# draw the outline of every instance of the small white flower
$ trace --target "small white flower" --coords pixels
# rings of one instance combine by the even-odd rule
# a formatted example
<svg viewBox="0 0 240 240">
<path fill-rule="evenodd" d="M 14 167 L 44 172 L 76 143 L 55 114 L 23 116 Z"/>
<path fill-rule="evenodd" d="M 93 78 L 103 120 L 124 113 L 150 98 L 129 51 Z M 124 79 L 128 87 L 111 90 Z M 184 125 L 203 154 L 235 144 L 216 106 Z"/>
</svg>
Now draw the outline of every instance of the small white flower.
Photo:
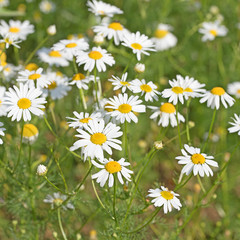
<svg viewBox="0 0 240 240">
<path fill-rule="evenodd" d="M 239 116 L 236 114 L 235 113 L 233 118 L 232 116 L 232 118 L 234 122 L 230 122 L 228 123 L 232 125 L 232 127 L 228 128 L 228 131 L 231 133 L 238 132 L 238 135 L 240 135 L 240 116 Z"/>
<path fill-rule="evenodd" d="M 37 139 L 39 132 L 36 126 L 32 124 L 24 124 L 23 131 L 22 136 L 23 134 L 23 141 L 24 141 L 31 144 Z"/>
<path fill-rule="evenodd" d="M 157 188 L 158 189 L 151 189 L 147 192 L 151 193 L 147 196 L 154 198 L 151 202 L 153 203 L 155 207 L 159 207 L 163 206 L 164 214 L 168 214 L 167 213 L 172 211 L 172 208 L 174 208 L 178 210 L 179 211 L 182 206 L 179 199 L 177 197 L 180 195 L 171 191 L 169 191 L 168 188 L 161 186 L 161 189 Z"/>
<path fill-rule="evenodd" d="M 97 163 L 96 161 L 92 160 L 93 165 L 94 165 L 102 170 L 97 173 L 93 175 L 92 174 L 92 179 L 96 179 L 97 183 L 100 183 L 100 186 L 103 187 L 107 181 L 108 179 L 108 186 L 111 187 L 113 186 L 114 182 L 114 178 L 113 174 L 117 173 L 117 175 L 118 179 L 121 184 L 124 184 L 123 177 L 127 179 L 127 181 L 131 181 L 131 176 L 129 175 L 134 173 L 130 170 L 125 167 L 130 165 L 130 163 L 129 162 L 125 162 L 125 160 L 126 159 L 122 158 L 118 161 L 114 161 L 113 159 L 109 158 L 109 160 L 105 159 L 102 162 L 102 164 Z"/>
<path fill-rule="evenodd" d="M 169 126 L 170 123 L 172 127 L 173 127 L 177 126 L 176 109 L 174 105 L 170 103 L 162 103 L 161 107 L 150 106 L 148 107 L 154 111 L 154 112 L 150 117 L 150 119 L 157 119 L 159 115 L 160 118 L 158 122 L 158 125 L 162 125 L 162 127 L 166 127 Z M 178 119 L 179 123 L 181 122 L 185 122 L 185 120 L 183 116 L 179 113 L 178 114 Z"/>
<path fill-rule="evenodd" d="M 53 209 L 55 204 L 58 208 L 60 206 L 65 210 L 70 209 L 74 209 L 73 203 L 72 205 L 70 202 L 67 202 L 67 204 L 62 205 L 63 203 L 67 198 L 67 196 L 59 193 L 53 193 L 53 195 L 52 197 L 49 193 L 43 201 L 45 203 L 50 203 L 51 205 L 52 210 Z"/>
<path fill-rule="evenodd" d="M 56 25 L 54 24 L 55 25 L 50 25 L 47 29 L 47 33 L 51 36 L 55 35 L 57 31 L 56 29 Z"/>
<path fill-rule="evenodd" d="M 227 90 L 229 94 L 234 95 L 235 95 L 236 98 L 240 98 L 240 82 L 234 82 L 229 84 L 228 85 Z"/>
<path fill-rule="evenodd" d="M 42 0 L 39 5 L 40 11 L 46 14 L 53 12 L 54 12 L 54 11 L 56 7 L 56 5 L 51 1 L 46 0 Z"/>
<path fill-rule="evenodd" d="M 107 79 L 111 82 L 113 83 L 111 84 L 115 87 L 113 89 L 114 91 L 119 89 L 121 88 L 123 93 L 127 90 L 125 89 L 130 89 L 131 83 L 126 81 L 127 79 L 128 73 L 124 73 L 121 78 L 121 79 L 118 77 L 116 77 L 112 75 L 112 78 L 111 79 Z"/>
<path fill-rule="evenodd" d="M 3 128 L 3 124 L 4 123 L 0 122 L 0 134 L 1 136 L 5 136 L 5 135 L 4 131 L 7 129 Z M 0 144 L 3 144 L 3 141 L 0 137 Z"/>
<path fill-rule="evenodd" d="M 201 153 L 201 152 L 200 148 L 195 148 L 185 144 L 184 146 L 185 150 L 181 149 L 183 156 L 179 156 L 175 158 L 178 160 L 178 164 L 185 164 L 181 172 L 181 174 L 187 173 L 185 174 L 188 175 L 193 171 L 194 177 L 198 174 L 202 177 L 204 177 L 205 173 L 209 178 L 209 175 L 213 176 L 213 172 L 209 165 L 214 167 L 218 167 L 218 162 L 211 160 L 215 158 L 212 156 L 208 156 L 204 153 Z"/>
<path fill-rule="evenodd" d="M 17 48 L 20 48 L 19 44 L 18 46 L 17 44 L 23 41 L 19 40 L 16 40 L 16 36 L 12 35 L 14 34 L 6 33 L 8 34 L 1 34 L 3 38 L 1 41 L 0 39 L 0 43 L 5 43 L 5 46 L 7 50 L 10 46 L 11 45 L 12 45 Z"/>
<path fill-rule="evenodd" d="M 73 81 L 68 84 L 72 85 L 76 84 L 76 86 L 80 89 L 88 90 L 89 87 L 88 86 L 89 82 L 92 81 L 92 76 L 85 76 L 85 75 L 81 73 L 79 73 L 75 74 L 71 79 Z"/>
<path fill-rule="evenodd" d="M 104 41 L 104 37 L 103 34 L 98 34 L 94 36 L 93 42 L 97 44 L 97 45 L 101 45 Z"/>
<path fill-rule="evenodd" d="M 37 171 L 37 175 L 42 176 L 46 175 L 47 171 L 47 167 L 44 165 L 40 164 L 39 166 L 38 164 Z"/>
<path fill-rule="evenodd" d="M 133 93 L 141 93 L 141 97 L 144 93 L 145 97 L 145 101 L 153 101 L 153 99 L 158 100 L 158 95 L 160 95 L 160 92 L 156 90 L 157 88 L 157 87 L 152 81 L 148 82 L 145 81 L 145 79 L 139 80 L 140 79 L 136 79 L 132 81 L 131 82 L 131 86 L 130 88 Z"/>
<path fill-rule="evenodd" d="M 0 7 L 5 7 L 9 6 L 9 0 L 1 0 L 0 3 Z"/>
<path fill-rule="evenodd" d="M 163 51 L 173 47 L 176 46 L 177 42 L 177 38 L 170 32 L 172 29 L 173 28 L 169 25 L 165 24 L 159 24 L 157 30 L 156 30 L 153 38 L 151 39 L 155 45 L 156 50 L 159 51 Z"/>
<path fill-rule="evenodd" d="M 107 50 L 100 48 L 102 47 L 93 47 L 91 51 L 89 52 L 83 52 L 81 51 L 76 53 L 76 58 L 77 56 L 76 62 L 77 62 L 79 66 L 84 64 L 84 71 L 88 71 L 91 72 L 94 68 L 95 67 L 97 68 L 98 72 L 105 72 L 106 70 L 106 64 L 110 66 L 111 66 L 116 63 L 115 62 L 115 61 L 111 54 L 106 51 Z"/>
<path fill-rule="evenodd" d="M 222 87 L 215 87 L 210 91 L 208 91 L 202 95 L 202 98 L 200 99 L 200 103 L 206 102 L 207 100 L 207 106 L 213 108 L 211 109 L 217 108 L 215 109 L 219 109 L 220 105 L 220 100 L 221 102 L 225 108 L 228 108 L 228 104 L 230 107 L 234 104 L 235 100 L 229 95 L 228 95 Z"/>
<path fill-rule="evenodd" d="M 138 62 L 139 61 L 141 60 L 141 54 L 150 55 L 148 52 L 149 51 L 155 51 L 153 42 L 149 39 L 146 35 L 142 34 L 141 35 L 139 31 L 135 33 L 129 33 L 124 35 L 124 37 L 122 45 L 123 45 L 132 49 L 134 54 L 136 54 Z"/>
<path fill-rule="evenodd" d="M 120 94 L 117 96 L 112 97 L 114 98 L 110 98 L 108 102 L 106 102 L 110 105 L 105 107 L 107 108 L 114 109 L 106 114 L 112 115 L 111 116 L 116 118 L 116 120 L 120 120 L 121 123 L 134 121 L 136 124 L 138 121 L 138 119 L 134 112 L 143 112 L 147 111 L 145 105 L 139 105 L 142 103 L 142 99 L 141 101 L 138 96 L 130 96 L 128 99 L 128 96 L 125 92 L 124 94 Z"/>
<path fill-rule="evenodd" d="M 145 70 L 145 64 L 139 63 L 137 63 L 134 68 L 134 70 L 138 73 L 143 73 Z"/>
<path fill-rule="evenodd" d="M 3 104 L 4 99 L 6 90 L 6 88 L 2 86 L 0 86 L 0 116 L 6 116 L 7 112 L 6 113 L 7 106 Z"/>
<path fill-rule="evenodd" d="M 203 34 L 202 41 L 204 42 L 208 40 L 211 41 L 215 39 L 215 37 L 220 36 L 226 36 L 228 29 L 224 26 L 222 24 L 221 26 L 219 21 L 214 21 L 216 22 L 203 22 L 202 24 L 202 28 L 199 29 L 199 33 Z"/>
</svg>

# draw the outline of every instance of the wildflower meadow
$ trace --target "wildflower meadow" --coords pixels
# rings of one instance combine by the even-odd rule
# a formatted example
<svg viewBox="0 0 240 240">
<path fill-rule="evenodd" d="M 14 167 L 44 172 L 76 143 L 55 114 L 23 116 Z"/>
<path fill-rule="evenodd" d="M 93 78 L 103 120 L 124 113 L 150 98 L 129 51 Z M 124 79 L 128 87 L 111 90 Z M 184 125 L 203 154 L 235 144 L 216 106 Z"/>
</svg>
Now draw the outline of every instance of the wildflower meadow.
<svg viewBox="0 0 240 240">
<path fill-rule="evenodd" d="M 113 239 L 122 240 L 173 240 L 177 239 L 196 240 L 240 240 L 240 137 L 240 2 L 236 0 L 114 0 L 0 0 L 0 240 L 109 240 Z"/>
</svg>

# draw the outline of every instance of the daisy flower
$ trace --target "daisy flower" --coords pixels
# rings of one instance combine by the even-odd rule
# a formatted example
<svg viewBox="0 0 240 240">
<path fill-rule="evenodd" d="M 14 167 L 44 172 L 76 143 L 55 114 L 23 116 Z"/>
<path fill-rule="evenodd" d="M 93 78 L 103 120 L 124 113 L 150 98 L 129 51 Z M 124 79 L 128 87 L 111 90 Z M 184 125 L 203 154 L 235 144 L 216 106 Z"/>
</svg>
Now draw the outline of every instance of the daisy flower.
<svg viewBox="0 0 240 240">
<path fill-rule="evenodd" d="M 65 67 L 69 65 L 69 63 L 65 55 L 64 55 L 58 51 L 56 51 L 46 48 L 41 48 L 37 53 L 40 60 L 44 62 L 49 64 L 51 66 L 55 65 L 56 66 Z"/>
<path fill-rule="evenodd" d="M 20 66 L 16 66 L 12 64 L 8 63 L 4 63 L 6 64 L 2 67 L 0 67 L 0 69 L 1 69 L 6 80 L 6 81 L 10 81 L 14 78 L 16 78 L 16 76 L 21 67 Z"/>
<path fill-rule="evenodd" d="M 165 24 L 159 24 L 156 31 L 155 32 L 154 37 L 151 39 L 155 45 L 156 50 L 159 51 L 163 51 L 173 47 L 176 46 L 177 42 L 177 38 L 170 32 L 172 29 L 173 28 L 169 25 Z"/>
<path fill-rule="evenodd" d="M 240 82 L 234 82 L 229 84 L 228 85 L 227 90 L 229 94 L 234 95 L 235 95 L 236 98 L 240 98 Z"/>
<path fill-rule="evenodd" d="M 96 161 L 92 160 L 93 165 L 97 167 L 98 168 L 102 169 L 97 173 L 93 175 L 92 174 L 92 179 L 96 179 L 97 183 L 100 183 L 100 186 L 103 187 L 107 181 L 108 179 L 108 186 L 111 187 L 113 186 L 114 182 L 114 176 L 113 174 L 117 173 L 117 175 L 118 179 L 121 184 L 124 184 L 123 177 L 127 179 L 127 181 L 131 181 L 131 176 L 129 175 L 134 173 L 130 170 L 125 167 L 130 165 L 130 163 L 129 162 L 125 162 L 125 160 L 126 159 L 122 158 L 118 161 L 114 161 L 113 159 L 109 158 L 109 160 L 105 159 L 102 162 L 102 164 L 97 163 Z"/>
<path fill-rule="evenodd" d="M 113 88 L 114 91 L 119 89 L 121 88 L 123 93 L 127 90 L 125 89 L 130 89 L 131 83 L 126 81 L 127 79 L 127 77 L 128 73 L 124 73 L 121 78 L 121 79 L 118 77 L 116 77 L 112 75 L 112 78 L 111 79 L 107 79 L 111 82 L 112 82 L 112 85 L 116 87 Z"/>
<path fill-rule="evenodd" d="M 19 40 L 16 40 L 16 36 L 12 35 L 14 34 L 6 33 L 8 34 L 1 34 L 3 38 L 3 39 L 0 40 L 0 43 L 5 43 L 5 47 L 7 50 L 10 46 L 11 45 L 12 45 L 17 48 L 20 48 L 19 44 L 18 46 L 17 44 L 23 41 Z"/>
<path fill-rule="evenodd" d="M 68 82 L 68 78 L 62 75 L 61 73 L 57 72 L 53 72 L 49 71 L 48 73 L 47 71 L 46 78 L 52 81 L 50 83 L 47 87 L 43 88 L 42 89 L 44 98 L 45 97 L 50 96 L 53 100 L 58 99 L 60 99 L 67 95 L 69 90 L 71 90 L 71 86 L 69 86 Z"/>
<path fill-rule="evenodd" d="M 26 40 L 27 36 L 28 35 L 34 32 L 34 26 L 30 24 L 31 23 L 27 20 L 26 20 L 23 22 L 16 20 L 17 21 L 11 20 L 10 19 L 9 24 L 7 23 L 3 20 L 1 20 L 0 25 L 0 31 L 2 35 L 10 34 L 15 37 L 15 40 Z"/>
<path fill-rule="evenodd" d="M 87 5 L 90 12 L 94 13 L 95 16 L 104 16 L 113 17 L 114 14 L 121 14 L 124 12 L 115 6 L 105 3 L 101 1 L 91 0 L 93 1 L 88 0 Z"/>
<path fill-rule="evenodd" d="M 149 39 L 148 38 L 146 35 L 142 34 L 141 35 L 139 31 L 135 33 L 129 33 L 124 35 L 123 41 L 122 45 L 123 45 L 132 49 L 134 54 L 136 54 L 138 62 L 139 61 L 141 60 L 141 54 L 150 55 L 147 51 L 155 51 L 153 42 Z"/>
<path fill-rule="evenodd" d="M 184 146 L 185 150 L 181 149 L 183 156 L 179 156 L 175 158 L 178 160 L 178 164 L 185 164 L 181 172 L 181 174 L 187 173 L 185 174 L 188 175 L 193 171 L 194 177 L 198 174 L 202 177 L 204 177 L 205 173 L 209 178 L 209 175 L 213 176 L 213 172 L 209 165 L 214 167 L 218 167 L 218 162 L 211 160 L 215 158 L 212 156 L 208 156 L 204 153 L 201 153 L 201 152 L 200 148 L 195 148 L 190 146 L 186 144 L 184 144 Z"/>
<path fill-rule="evenodd" d="M 53 45 L 52 50 L 57 51 L 64 54 L 69 60 L 72 60 L 74 55 L 75 55 L 76 51 L 81 50 L 83 51 L 88 49 L 89 48 L 89 44 L 82 38 L 80 39 L 73 39 L 69 40 L 67 39 L 61 40 L 57 43 Z"/>
<path fill-rule="evenodd" d="M 159 115 L 160 118 L 158 122 L 158 125 L 162 125 L 162 127 L 166 127 L 169 126 L 170 123 L 172 127 L 173 127 L 177 126 L 176 109 L 174 105 L 170 103 L 162 103 L 162 104 L 160 108 L 155 106 L 150 106 L 148 107 L 154 111 L 154 112 L 150 117 L 150 119 L 157 119 Z M 185 122 L 185 120 L 183 116 L 179 113 L 178 114 L 178 119 L 179 123 L 181 122 Z"/>
<path fill-rule="evenodd" d="M 0 3 L 0 5 L 1 9 L 2 7 L 6 7 L 9 6 L 9 0 L 1 0 Z"/>
<path fill-rule="evenodd" d="M 116 63 L 115 62 L 115 61 L 111 54 L 106 51 L 107 50 L 100 48 L 102 47 L 93 47 L 91 51 L 89 52 L 83 52 L 81 51 L 76 53 L 76 62 L 77 62 L 79 66 L 84 64 L 84 71 L 88 71 L 90 72 L 94 69 L 95 65 L 98 71 L 99 72 L 105 72 L 106 70 L 106 64 L 111 66 Z"/>
<path fill-rule="evenodd" d="M 6 135 L 4 133 L 4 131 L 7 129 L 3 128 L 3 124 L 4 123 L 0 122 L 0 135 L 2 136 Z M 1 138 L 0 139 L 0 144 L 3 144 L 3 142 Z"/>
<path fill-rule="evenodd" d="M 70 209 L 74 209 L 73 203 L 72 205 L 70 202 L 66 202 L 68 203 L 64 205 L 61 204 L 67 199 L 67 196 L 59 193 L 53 193 L 53 196 L 49 194 L 46 197 L 43 201 L 45 203 L 50 203 L 51 205 L 52 210 L 53 209 L 55 204 L 57 208 L 58 207 L 60 206 L 65 210 Z"/>
<path fill-rule="evenodd" d="M 39 68 L 37 64 L 31 62 L 25 66 L 25 70 L 34 71 L 35 71 Z"/>
<path fill-rule="evenodd" d="M 125 35 L 130 32 L 124 28 L 123 25 L 118 22 L 114 21 L 114 22 L 109 23 L 111 24 L 103 23 L 103 24 L 99 26 L 95 26 L 93 27 L 93 31 L 97 33 L 102 35 L 103 37 L 107 37 L 108 40 L 112 39 L 113 37 L 115 45 L 119 45 L 122 40 L 123 42 L 124 35 Z"/>
<path fill-rule="evenodd" d="M 161 186 L 161 189 L 157 188 L 155 189 L 151 189 L 147 192 L 151 193 L 147 196 L 154 198 L 151 202 L 153 203 L 155 207 L 159 207 L 163 206 L 164 214 L 168 214 L 167 213 L 172 211 L 172 208 L 174 208 L 178 210 L 179 211 L 182 206 L 179 199 L 177 197 L 180 195 L 171 191 L 169 191 L 168 188 Z"/>
<path fill-rule="evenodd" d="M 202 39 L 203 43 L 204 42 L 208 40 L 211 41 L 215 39 L 215 37 L 220 36 L 225 36 L 227 34 L 228 30 L 225 26 L 222 25 L 221 26 L 219 21 L 214 21 L 216 22 L 203 22 L 202 24 L 202 28 L 199 29 L 199 33 L 203 34 Z"/>
<path fill-rule="evenodd" d="M 6 97 L 4 99 L 4 104 L 8 105 L 8 108 L 6 110 L 8 113 L 7 117 L 12 117 L 12 121 L 16 120 L 19 121 L 23 118 L 24 121 L 30 121 L 31 119 L 31 113 L 38 116 L 43 115 L 44 113 L 41 109 L 46 107 L 42 104 L 45 104 L 46 102 L 45 98 L 38 97 L 42 95 L 42 91 L 38 89 L 33 87 L 29 87 L 28 84 L 23 85 L 25 84 L 20 83 L 20 87 L 18 89 L 18 87 L 14 85 L 13 88 L 9 88 L 9 90 L 5 93 Z"/>
<path fill-rule="evenodd" d="M 221 101 L 221 102 L 225 108 L 228 108 L 228 104 L 230 107 L 234 104 L 235 100 L 229 95 L 228 95 L 222 87 L 215 87 L 210 91 L 208 91 L 202 95 L 202 98 L 200 99 L 200 103 L 206 102 L 207 100 L 207 106 L 213 108 L 211 109 L 217 108 L 215 109 L 219 109 L 220 105 L 220 99 Z"/>
<path fill-rule="evenodd" d="M 72 122 L 68 122 L 70 128 L 71 127 L 75 128 L 79 128 L 83 129 L 86 125 L 88 125 L 90 121 L 95 120 L 99 120 L 100 116 L 101 116 L 100 113 L 94 113 L 90 114 L 86 112 L 87 113 L 82 112 L 78 113 L 75 111 L 72 113 L 74 114 L 76 118 L 67 117 L 68 119 L 73 120 Z"/>
<path fill-rule="evenodd" d="M 39 7 L 40 11 L 46 14 L 53 12 L 54 12 L 54 11 L 56 7 L 56 6 L 53 2 L 46 0 L 44 0 L 39 3 Z"/>
<path fill-rule="evenodd" d="M 129 122 L 134 121 L 136 124 L 138 121 L 138 119 L 134 112 L 144 112 L 147 110 L 146 109 L 145 105 L 141 105 L 139 104 L 143 102 L 142 101 L 141 99 L 140 101 L 138 96 L 130 96 L 128 99 L 128 96 L 125 92 L 124 94 L 120 94 L 117 96 L 115 96 L 112 98 L 107 102 L 110 106 L 106 106 L 106 108 L 109 108 L 114 110 L 107 113 L 110 115 L 116 118 L 116 120 L 120 120 L 121 123 L 124 123 L 125 121 Z"/>
<path fill-rule="evenodd" d="M 238 133 L 239 136 L 240 134 L 240 116 L 239 116 L 236 114 L 235 113 L 233 118 L 232 116 L 232 118 L 234 122 L 230 122 L 228 123 L 232 125 L 232 127 L 228 128 L 229 133 L 239 132 Z"/>
<path fill-rule="evenodd" d="M 153 101 L 153 99 L 158 100 L 158 96 L 156 95 L 160 95 L 160 92 L 156 91 L 157 87 L 152 81 L 146 83 L 145 79 L 139 80 L 140 79 L 136 79 L 132 81 L 131 82 L 131 89 L 133 92 L 134 93 L 141 93 L 141 97 L 144 93 L 145 95 L 145 101 Z"/>
<path fill-rule="evenodd" d="M 36 70 L 30 71 L 28 70 L 20 71 L 18 76 L 17 81 L 24 82 L 28 84 L 32 87 L 36 85 L 37 88 L 41 88 L 46 87 L 51 83 L 51 81 L 46 75 L 42 74 L 43 70 L 43 68 L 39 68 Z"/>
<path fill-rule="evenodd" d="M 85 75 L 81 73 L 78 73 L 74 75 L 71 79 L 72 81 L 68 84 L 72 85 L 76 84 L 76 86 L 80 89 L 88 90 L 89 87 L 88 86 L 89 82 L 93 79 L 92 78 L 91 76 L 85 76 Z"/>
<path fill-rule="evenodd" d="M 36 126 L 32 124 L 24 124 L 23 129 L 23 140 L 28 143 L 32 143 L 31 144 L 37 139 L 39 132 Z"/>
<path fill-rule="evenodd" d="M 123 134 L 120 130 L 120 127 L 112 123 L 108 123 L 105 127 L 104 119 L 99 119 L 101 120 L 95 120 L 89 121 L 89 124 L 85 126 L 85 130 L 78 128 L 77 130 L 80 134 L 75 136 L 80 138 L 80 140 L 77 140 L 69 150 L 73 151 L 81 147 L 84 147 L 84 152 L 85 158 L 89 156 L 92 160 L 95 157 L 101 160 L 105 159 L 104 158 L 103 151 L 105 151 L 110 155 L 112 155 L 112 148 L 116 149 L 120 151 L 122 150 L 121 146 L 120 146 L 122 142 L 115 138 L 119 138 Z"/>
<path fill-rule="evenodd" d="M 6 111 L 7 106 L 3 104 L 4 98 L 5 96 L 6 88 L 2 86 L 0 86 L 0 116 L 6 116 L 7 112 Z"/>
</svg>

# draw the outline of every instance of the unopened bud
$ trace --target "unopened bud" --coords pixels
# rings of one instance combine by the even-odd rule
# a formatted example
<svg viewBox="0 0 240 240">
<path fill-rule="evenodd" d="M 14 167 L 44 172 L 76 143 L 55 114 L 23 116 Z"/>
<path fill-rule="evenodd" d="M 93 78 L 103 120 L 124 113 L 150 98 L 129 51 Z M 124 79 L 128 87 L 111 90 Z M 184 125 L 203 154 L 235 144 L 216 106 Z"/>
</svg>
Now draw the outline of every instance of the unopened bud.
<svg viewBox="0 0 240 240">
<path fill-rule="evenodd" d="M 99 45 L 103 43 L 104 42 L 104 38 L 102 34 L 98 34 L 94 36 L 93 42 Z"/>
<path fill-rule="evenodd" d="M 47 171 L 47 167 L 41 164 L 39 165 L 38 165 L 37 169 L 37 173 L 39 176 L 43 176 L 46 175 Z"/>
<path fill-rule="evenodd" d="M 188 126 L 189 124 L 189 128 L 191 128 L 195 127 L 195 123 L 193 121 L 189 121 Z"/>
<path fill-rule="evenodd" d="M 47 29 L 47 33 L 51 36 L 55 35 L 56 33 L 56 25 L 50 25 Z"/>
<path fill-rule="evenodd" d="M 134 70 L 138 73 L 143 73 L 145 70 L 145 65 L 141 63 L 137 63 L 134 68 Z"/>
<path fill-rule="evenodd" d="M 162 149 L 163 148 L 163 144 L 162 141 L 155 141 L 154 144 L 154 148 L 158 150 Z"/>
</svg>

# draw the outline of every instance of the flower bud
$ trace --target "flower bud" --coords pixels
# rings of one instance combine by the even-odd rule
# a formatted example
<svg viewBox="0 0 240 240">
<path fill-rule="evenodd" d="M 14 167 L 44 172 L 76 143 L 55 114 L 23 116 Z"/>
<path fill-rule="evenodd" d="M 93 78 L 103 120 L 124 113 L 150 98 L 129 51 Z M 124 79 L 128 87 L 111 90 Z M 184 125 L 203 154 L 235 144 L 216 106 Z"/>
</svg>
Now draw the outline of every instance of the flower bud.
<svg viewBox="0 0 240 240">
<path fill-rule="evenodd" d="M 46 175 L 47 171 L 47 167 L 41 164 L 39 165 L 38 165 L 37 169 L 37 173 L 39 176 L 43 176 Z"/>
<path fill-rule="evenodd" d="M 154 144 L 154 148 L 158 150 L 161 150 L 163 148 L 163 144 L 162 141 L 155 141 Z"/>
<path fill-rule="evenodd" d="M 50 25 L 47 29 L 47 33 L 51 36 L 55 35 L 56 33 L 56 25 Z"/>
<path fill-rule="evenodd" d="M 141 63 L 137 63 L 134 68 L 134 70 L 138 73 L 143 73 L 145 70 L 145 65 Z"/>
<path fill-rule="evenodd" d="M 94 36 L 93 42 L 96 44 L 100 45 L 104 42 L 104 38 L 102 34 L 98 34 Z"/>
</svg>

